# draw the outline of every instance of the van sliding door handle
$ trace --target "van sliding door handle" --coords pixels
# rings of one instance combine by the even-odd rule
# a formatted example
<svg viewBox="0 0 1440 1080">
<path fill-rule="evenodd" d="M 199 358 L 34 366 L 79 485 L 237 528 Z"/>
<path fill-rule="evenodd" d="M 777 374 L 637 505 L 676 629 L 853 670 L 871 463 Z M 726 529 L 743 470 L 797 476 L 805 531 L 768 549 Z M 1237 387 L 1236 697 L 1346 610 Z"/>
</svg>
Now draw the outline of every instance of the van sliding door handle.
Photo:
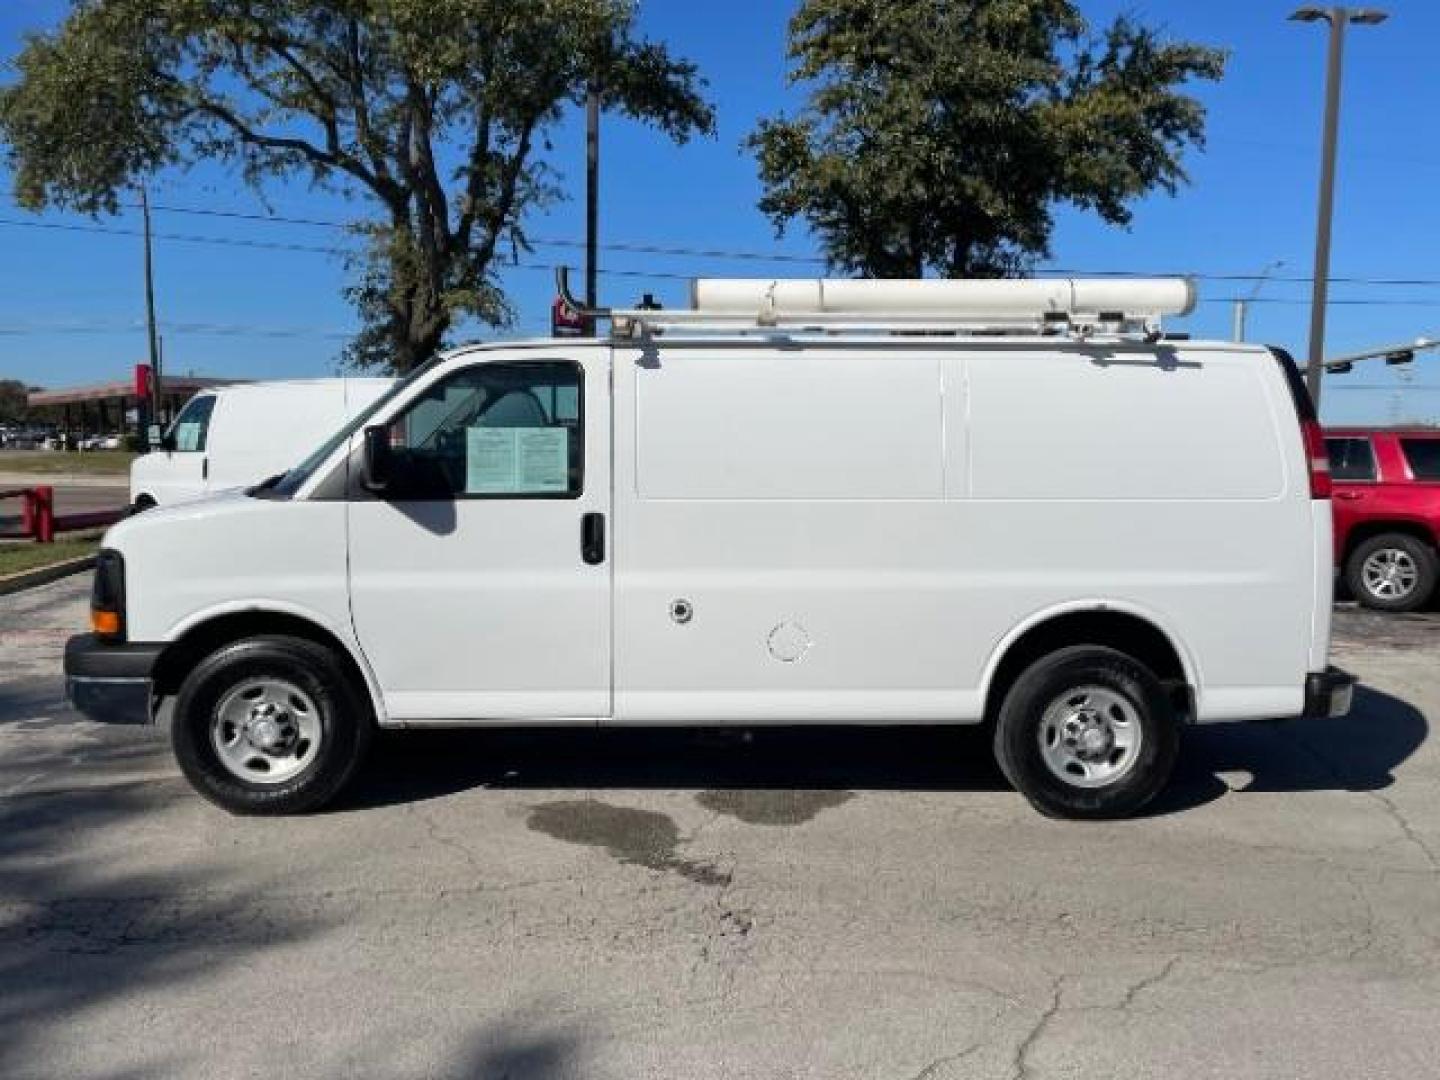
<svg viewBox="0 0 1440 1080">
<path fill-rule="evenodd" d="M 586 564 L 595 565 L 603 563 L 605 559 L 605 522 L 604 515 L 600 513 L 587 513 L 582 516 L 581 531 L 581 546 L 582 558 Z"/>
</svg>

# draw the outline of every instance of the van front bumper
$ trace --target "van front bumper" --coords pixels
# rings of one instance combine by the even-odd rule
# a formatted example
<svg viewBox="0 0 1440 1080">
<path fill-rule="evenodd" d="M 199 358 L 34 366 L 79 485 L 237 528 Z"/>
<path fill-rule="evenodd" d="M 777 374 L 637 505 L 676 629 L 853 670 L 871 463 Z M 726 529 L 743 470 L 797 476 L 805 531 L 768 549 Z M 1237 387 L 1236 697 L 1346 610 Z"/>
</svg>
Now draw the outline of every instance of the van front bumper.
<svg viewBox="0 0 1440 1080">
<path fill-rule="evenodd" d="M 90 633 L 71 637 L 66 644 L 64 659 L 67 698 L 76 709 L 93 721 L 121 724 L 148 724 L 153 722 L 152 697 L 152 673 L 163 646 L 145 643 L 108 643 Z"/>
<path fill-rule="evenodd" d="M 1323 672 L 1314 672 L 1307 674 L 1303 718 L 1332 718 L 1347 715 L 1351 708 L 1356 680 L 1352 675 L 1331 665 Z"/>
</svg>

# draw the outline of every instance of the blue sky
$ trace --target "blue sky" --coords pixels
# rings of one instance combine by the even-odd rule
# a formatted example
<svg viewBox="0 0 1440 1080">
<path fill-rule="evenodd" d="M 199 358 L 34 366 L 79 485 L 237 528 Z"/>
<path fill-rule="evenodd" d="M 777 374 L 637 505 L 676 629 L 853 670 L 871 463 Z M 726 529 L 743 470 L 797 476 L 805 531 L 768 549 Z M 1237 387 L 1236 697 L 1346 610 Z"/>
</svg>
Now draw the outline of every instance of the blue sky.
<svg viewBox="0 0 1440 1080">
<path fill-rule="evenodd" d="M 1187 160 L 1193 183 L 1176 197 L 1156 196 L 1139 204 L 1129 231 L 1062 209 L 1047 270 L 1254 274 L 1280 260 L 1277 278 L 1310 276 L 1325 42 L 1322 28 L 1288 23 L 1289 0 L 1082 0 L 1081 9 L 1098 24 L 1124 9 L 1181 37 L 1225 47 L 1232 53 L 1224 82 L 1194 88 L 1209 110 L 1209 146 Z M 644 127 L 607 119 L 603 140 L 602 242 L 815 255 L 803 230 L 779 240 L 755 206 L 759 193 L 753 162 L 739 146 L 759 117 L 794 108 L 799 98 L 785 83 L 784 32 L 790 0 L 648 0 L 642 6 L 644 30 L 700 64 L 718 111 L 718 136 L 677 148 Z M 1351 278 L 1440 279 L 1440 147 L 1435 137 L 1440 95 L 1430 43 L 1440 37 L 1440 5 L 1431 0 L 1388 0 L 1389 23 L 1352 30 L 1348 46 L 1332 274 Z M 168 371 L 263 378 L 331 373 L 354 319 L 340 292 L 347 276 L 339 258 L 311 252 L 162 239 L 156 245 L 158 303 Z M 133 231 L 135 215 L 99 222 L 61 214 L 29 215 L 13 205 L 7 177 L 0 179 L 0 375 L 51 387 L 120 377 L 145 354 L 138 237 L 34 227 L 95 225 Z M 1329 354 L 1440 333 L 1440 286 L 1336 284 L 1329 319 Z M 1326 418 L 1337 421 L 1440 420 L 1440 356 L 1403 370 L 1370 365 L 1327 381 Z M 693 256 L 666 257 L 605 251 L 602 300 L 627 303 L 646 290 L 674 303 L 683 295 L 680 277 L 805 273 L 809 268 Z M 228 220 L 166 212 L 154 216 L 157 234 L 332 248 L 345 240 L 336 228 Z M 160 178 L 151 197 L 160 206 L 264 213 L 267 207 L 233 177 L 211 167 Z M 574 193 L 570 201 L 528 224 L 536 239 L 574 244 L 583 238 L 583 142 L 578 115 L 553 133 L 554 161 Z M 581 263 L 579 248 L 546 244 L 503 275 L 519 315 L 515 335 L 546 331 L 553 262 Z M 1309 285 L 1273 279 L 1251 310 L 1249 336 L 1305 354 Z M 0 58 L 13 58 L 26 30 L 55 25 L 69 6 L 60 0 L 10 0 L 0 5 Z M 1231 298 L 1250 289 L 1247 283 L 1202 280 L 1198 313 L 1171 328 L 1205 336 L 1229 336 Z M 291 186 L 268 191 L 269 213 L 346 221 L 359 209 L 333 195 Z"/>
</svg>

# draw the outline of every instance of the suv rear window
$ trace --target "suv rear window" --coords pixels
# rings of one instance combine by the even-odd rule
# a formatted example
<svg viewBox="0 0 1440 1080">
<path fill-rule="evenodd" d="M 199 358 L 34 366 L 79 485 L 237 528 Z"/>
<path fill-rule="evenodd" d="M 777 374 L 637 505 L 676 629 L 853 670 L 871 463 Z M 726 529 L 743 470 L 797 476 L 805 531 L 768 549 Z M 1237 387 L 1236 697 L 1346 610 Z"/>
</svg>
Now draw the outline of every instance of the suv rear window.
<svg viewBox="0 0 1440 1080">
<path fill-rule="evenodd" d="M 1401 438 L 1400 443 L 1414 480 L 1440 480 L 1440 437 L 1435 438 Z"/>
<path fill-rule="evenodd" d="M 1332 477 L 1336 481 L 1375 481 L 1377 473 L 1373 448 L 1370 441 L 1364 438 L 1335 438 L 1325 439 Z"/>
</svg>

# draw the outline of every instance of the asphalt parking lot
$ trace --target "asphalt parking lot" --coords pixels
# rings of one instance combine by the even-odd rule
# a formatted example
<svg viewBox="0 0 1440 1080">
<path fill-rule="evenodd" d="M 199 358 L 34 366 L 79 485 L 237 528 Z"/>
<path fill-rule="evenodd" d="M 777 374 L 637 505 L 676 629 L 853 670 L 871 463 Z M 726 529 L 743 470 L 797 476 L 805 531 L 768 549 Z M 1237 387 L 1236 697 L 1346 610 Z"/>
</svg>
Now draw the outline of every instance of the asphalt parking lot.
<svg viewBox="0 0 1440 1080">
<path fill-rule="evenodd" d="M 1179 778 L 1143 820 L 1083 825 L 1041 819 L 998 779 L 983 741 L 966 732 L 759 732 L 752 741 L 703 735 L 473 733 L 386 738 L 353 796 L 333 812 L 287 820 L 232 819 L 194 796 L 178 776 L 159 733 L 93 726 L 65 708 L 58 668 L 63 639 L 84 621 L 85 577 L 0 599 L 0 1077 L 172 1076 L 1025 1078 L 1072 1077 L 1413 1077 L 1434 1074 L 1440 1051 L 1440 758 L 1428 719 L 1440 716 L 1440 617 L 1338 613 L 1335 658 L 1365 681 L 1348 719 L 1189 730 Z"/>
</svg>

